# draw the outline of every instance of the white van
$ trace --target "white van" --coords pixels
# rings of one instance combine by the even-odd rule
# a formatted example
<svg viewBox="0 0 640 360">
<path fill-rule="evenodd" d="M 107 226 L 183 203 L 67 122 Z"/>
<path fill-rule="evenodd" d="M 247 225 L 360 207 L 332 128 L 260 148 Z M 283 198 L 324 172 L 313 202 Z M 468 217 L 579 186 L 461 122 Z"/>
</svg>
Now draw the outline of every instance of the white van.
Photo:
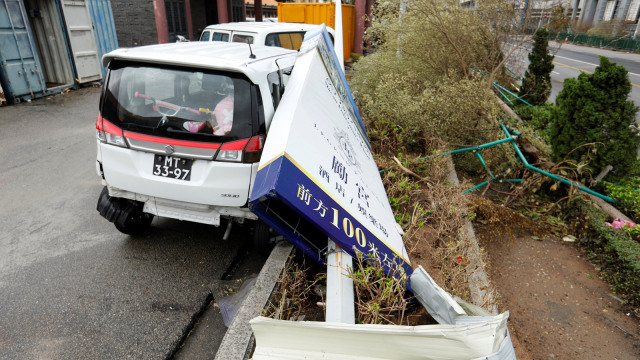
<svg viewBox="0 0 640 360">
<path fill-rule="evenodd" d="M 228 219 L 229 230 L 233 221 L 256 220 L 255 240 L 259 246 L 266 245 L 269 230 L 247 207 L 269 125 L 284 89 L 284 84 L 293 66 L 297 52 L 281 48 L 232 43 L 191 42 L 156 45 L 116 50 L 103 56 L 103 63 L 108 69 L 99 106 L 100 112 L 96 122 L 97 136 L 97 156 L 96 169 L 104 187 L 96 209 L 121 232 L 129 234 L 139 233 L 149 226 L 154 216 L 166 217 L 219 226 L 222 218 Z"/>
<path fill-rule="evenodd" d="M 200 37 L 200 41 L 238 42 L 242 42 L 259 45 L 274 46 L 295 50 L 299 50 L 306 32 L 319 25 L 297 23 L 249 22 L 234 22 L 207 26 L 203 31 Z M 334 36 L 334 29 L 327 28 L 332 40 Z"/>
</svg>

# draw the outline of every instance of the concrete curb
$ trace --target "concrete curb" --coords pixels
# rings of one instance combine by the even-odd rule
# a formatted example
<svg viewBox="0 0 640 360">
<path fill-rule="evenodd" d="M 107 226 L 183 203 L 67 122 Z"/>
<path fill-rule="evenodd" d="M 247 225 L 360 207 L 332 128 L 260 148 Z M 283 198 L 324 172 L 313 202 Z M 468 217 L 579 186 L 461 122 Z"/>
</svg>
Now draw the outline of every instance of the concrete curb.
<svg viewBox="0 0 640 360">
<path fill-rule="evenodd" d="M 467 215 L 466 220 L 463 230 L 470 241 L 469 252 L 468 256 L 470 263 L 467 267 L 467 273 L 469 277 L 469 285 L 470 293 L 473 304 L 482 307 L 486 309 L 495 315 L 499 313 L 495 299 L 491 290 L 491 286 L 485 271 L 485 264 L 482 258 L 480 248 L 471 223 Z M 448 179 L 453 185 L 458 186 L 460 185 L 452 158 L 448 156 L 448 161 L 451 171 L 449 174 Z"/>
<path fill-rule="evenodd" d="M 250 326 L 249 321 L 257 316 L 261 316 L 269 298 L 286 264 L 288 259 L 294 248 L 290 243 L 283 241 L 276 245 L 259 274 L 253 287 L 237 312 L 222 341 L 216 354 L 215 360 L 241 360 L 248 359 L 252 351 L 254 342 L 252 330 Z"/>
</svg>

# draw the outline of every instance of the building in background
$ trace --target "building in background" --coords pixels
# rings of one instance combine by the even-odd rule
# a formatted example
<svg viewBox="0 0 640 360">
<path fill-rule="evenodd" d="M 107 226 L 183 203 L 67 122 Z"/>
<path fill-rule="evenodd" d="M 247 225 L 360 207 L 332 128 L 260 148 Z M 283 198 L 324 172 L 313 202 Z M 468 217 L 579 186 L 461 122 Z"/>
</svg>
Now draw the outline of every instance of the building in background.
<svg viewBox="0 0 640 360">
<path fill-rule="evenodd" d="M 277 11 L 277 7 L 278 1 L 274 0 L 262 0 L 262 12 L 263 20 L 272 19 L 277 19 L 278 16 Z M 255 0 L 246 0 L 245 4 L 246 10 L 246 16 L 247 20 L 255 19 L 255 5 L 254 7 Z"/>
<path fill-rule="evenodd" d="M 570 6 L 569 7 L 572 20 L 576 20 L 580 23 L 588 23 L 596 27 L 600 22 L 607 21 L 618 21 L 622 22 L 626 30 L 631 34 L 637 35 L 640 15 L 640 0 L 570 0 Z"/>
<path fill-rule="evenodd" d="M 529 20 L 529 27 L 535 28 L 544 25 L 550 21 L 553 7 L 559 4 L 563 6 L 567 14 L 575 25 L 579 28 L 597 27 L 600 23 L 609 21 L 618 22 L 616 29 L 623 28 L 626 33 L 635 37 L 637 35 L 640 15 L 640 0 L 556 0 L 546 1 L 526 0 L 514 1 L 517 9 L 528 12 Z M 465 0 L 460 3 L 468 7 L 472 6 L 473 1 Z"/>
<path fill-rule="evenodd" d="M 190 40 L 196 40 L 207 25 L 231 22 L 245 21 L 247 17 L 268 20 L 277 18 L 277 2 L 273 0 L 0 0 L 0 98 L 5 97 L 8 103 L 14 103 L 60 92 L 65 89 L 102 80 L 106 72 L 101 62 L 102 55 L 119 47 L 129 47 L 174 42 L 181 36 Z M 362 54 L 362 45 L 366 14 L 370 14 L 374 0 L 355 0 L 355 29 L 351 29 L 355 35 L 354 52 Z"/>
<path fill-rule="evenodd" d="M 201 32 L 207 25 L 245 20 L 245 6 L 243 0 L 111 0 L 119 43 L 121 47 L 129 47 L 161 43 L 175 42 L 179 35 L 191 40 L 198 39 Z"/>
</svg>

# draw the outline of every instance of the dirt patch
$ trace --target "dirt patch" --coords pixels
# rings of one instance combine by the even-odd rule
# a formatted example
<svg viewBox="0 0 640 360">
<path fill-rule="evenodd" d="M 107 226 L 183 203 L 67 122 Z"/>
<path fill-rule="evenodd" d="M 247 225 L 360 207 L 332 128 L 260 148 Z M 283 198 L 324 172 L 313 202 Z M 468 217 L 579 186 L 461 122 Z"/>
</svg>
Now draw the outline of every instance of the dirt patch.
<svg viewBox="0 0 640 360">
<path fill-rule="evenodd" d="M 474 222 L 475 233 L 486 253 L 488 264 L 487 271 L 493 286 L 498 295 L 498 304 L 500 311 L 508 310 L 510 314 L 509 326 L 518 359 L 640 359 L 640 323 L 612 293 L 608 285 L 598 277 L 598 270 L 573 243 L 564 242 L 555 235 L 532 234 L 532 230 L 541 230 L 531 224 L 531 220 L 524 218 L 520 221 L 508 221 L 509 227 L 505 228 L 505 221 L 490 221 L 491 217 Z M 520 215 L 514 213 L 510 218 L 521 219 Z M 504 208 L 500 212 L 510 212 Z"/>
</svg>

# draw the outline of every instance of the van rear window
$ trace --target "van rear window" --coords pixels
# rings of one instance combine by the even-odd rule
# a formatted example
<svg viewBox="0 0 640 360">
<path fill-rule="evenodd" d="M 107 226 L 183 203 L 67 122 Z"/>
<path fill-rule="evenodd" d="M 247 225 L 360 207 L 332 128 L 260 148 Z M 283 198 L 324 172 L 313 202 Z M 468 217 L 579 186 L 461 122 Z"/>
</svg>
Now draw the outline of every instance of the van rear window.
<svg viewBox="0 0 640 360">
<path fill-rule="evenodd" d="M 244 43 L 253 44 L 254 40 L 253 36 L 249 35 L 238 34 L 234 34 L 233 37 L 233 42 L 239 42 Z"/>
<path fill-rule="evenodd" d="M 218 41 L 225 42 L 229 42 L 229 34 L 227 33 L 214 32 L 212 37 L 211 41 Z"/>
<path fill-rule="evenodd" d="M 197 141 L 223 142 L 253 136 L 251 83 L 239 74 L 195 71 L 187 69 L 158 67 L 138 64 L 121 64 L 111 67 L 101 109 L 102 116 L 125 130 L 171 138 L 187 139 Z"/>
<path fill-rule="evenodd" d="M 267 35 L 265 41 L 265 45 L 270 46 L 276 46 L 294 50 L 299 50 L 302 44 L 305 32 L 299 32 L 274 33 Z"/>
</svg>

